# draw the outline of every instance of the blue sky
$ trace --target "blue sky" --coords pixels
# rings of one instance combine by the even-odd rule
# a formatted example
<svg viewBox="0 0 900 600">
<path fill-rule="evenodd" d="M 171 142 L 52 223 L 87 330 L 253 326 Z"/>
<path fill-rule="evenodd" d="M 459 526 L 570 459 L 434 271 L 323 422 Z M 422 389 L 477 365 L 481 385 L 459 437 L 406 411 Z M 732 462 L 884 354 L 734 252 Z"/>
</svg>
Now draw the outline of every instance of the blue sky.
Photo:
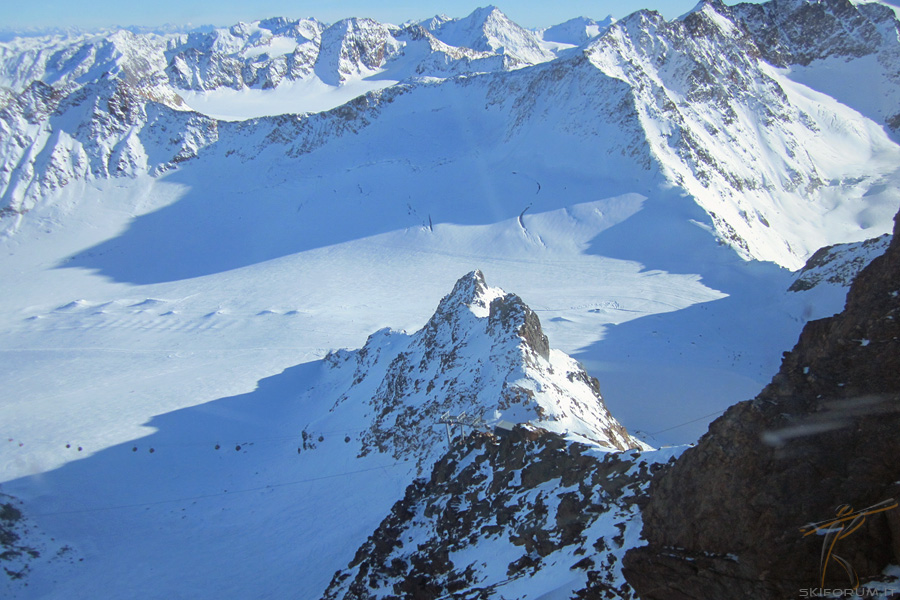
<svg viewBox="0 0 900 600">
<path fill-rule="evenodd" d="M 126 25 L 156 26 L 165 24 L 226 25 L 275 16 L 294 18 L 311 16 L 326 22 L 333 22 L 348 16 L 371 17 L 383 22 L 400 23 L 407 20 L 425 18 L 441 13 L 454 17 L 464 17 L 477 7 L 494 3 L 518 24 L 528 27 L 550 26 L 576 16 L 602 18 L 609 14 L 619 18 L 641 8 L 653 8 L 670 19 L 691 10 L 697 0 L 531 0 L 484 0 L 395 0 L 376 2 L 361 0 L 257 0 L 253 2 L 240 0 L 0 0 L 0 29 L 8 29 L 76 26 L 87 28 Z M 900 0 L 890 0 L 896 6 Z M 726 0 L 730 5 L 735 0 Z"/>
<path fill-rule="evenodd" d="M 653 8 L 671 19 L 691 9 L 697 0 L 629 0 L 625 1 L 603 0 L 504 1 L 498 0 L 395 0 L 379 2 L 360 0 L 258 0 L 253 2 L 229 0 L 1 0 L 0 5 L 0 29 L 40 27 L 74 26 L 87 28 L 116 25 L 208 24 L 227 25 L 274 16 L 297 18 L 311 16 L 327 22 L 333 22 L 348 16 L 371 17 L 383 22 L 399 23 L 412 19 L 420 19 L 443 13 L 453 17 L 465 16 L 480 5 L 495 4 L 517 23 L 526 27 L 550 26 L 576 16 L 602 18 L 609 14 L 619 18 L 641 8 Z"/>
</svg>

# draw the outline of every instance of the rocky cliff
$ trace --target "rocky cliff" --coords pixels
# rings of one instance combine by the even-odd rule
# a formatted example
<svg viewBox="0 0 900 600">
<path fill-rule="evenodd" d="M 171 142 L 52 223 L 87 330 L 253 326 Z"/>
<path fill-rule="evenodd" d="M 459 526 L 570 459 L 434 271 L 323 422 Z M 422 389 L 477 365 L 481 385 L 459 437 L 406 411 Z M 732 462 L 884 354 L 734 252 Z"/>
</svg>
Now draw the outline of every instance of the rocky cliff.
<svg viewBox="0 0 900 600">
<path fill-rule="evenodd" d="M 780 371 L 756 399 L 735 405 L 711 425 L 709 432 L 651 487 L 651 499 L 644 513 L 644 533 L 649 545 L 627 553 L 625 575 L 645 600 L 692 598 L 793 598 L 806 590 L 827 587 L 853 588 L 854 572 L 864 581 L 900 559 L 900 508 L 866 516 L 857 530 L 836 541 L 831 555 L 838 555 L 850 566 L 846 571 L 822 547 L 827 537 L 803 534 L 800 527 L 834 518 L 844 504 L 858 512 L 898 497 L 900 438 L 900 243 L 900 218 L 898 214 L 890 247 L 859 274 L 849 292 L 844 313 L 807 324 L 795 348 L 786 354 Z"/>
<path fill-rule="evenodd" d="M 334 575 L 324 599 L 419 598 L 541 598 L 554 592 L 568 598 L 608 597 L 632 598 L 632 590 L 621 576 L 621 556 L 640 530 L 640 504 L 651 476 L 672 453 L 660 452 L 606 453 L 588 445 L 567 441 L 557 434 L 529 426 L 520 426 L 500 436 L 480 433 L 459 444 L 436 463 L 428 479 L 416 479 L 347 567 Z"/>
</svg>

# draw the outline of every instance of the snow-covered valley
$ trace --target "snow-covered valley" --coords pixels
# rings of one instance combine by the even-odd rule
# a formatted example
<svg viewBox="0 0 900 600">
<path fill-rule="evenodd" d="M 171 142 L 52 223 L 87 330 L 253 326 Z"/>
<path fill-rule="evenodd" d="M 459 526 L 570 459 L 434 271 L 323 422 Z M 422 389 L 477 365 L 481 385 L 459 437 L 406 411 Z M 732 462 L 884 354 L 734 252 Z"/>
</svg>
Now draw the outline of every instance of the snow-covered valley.
<svg viewBox="0 0 900 600">
<path fill-rule="evenodd" d="M 7 282 L 0 298 L 0 492 L 16 498 L 29 532 L 22 541 L 41 553 L 8 567 L 24 575 L 0 583 L 4 595 L 17 598 L 318 598 L 418 475 L 427 474 L 446 448 L 444 425 L 423 407 L 440 396 L 407 394 L 403 421 L 388 409 L 379 416 L 414 439 L 385 450 L 366 437 L 375 417 L 361 407 L 397 378 L 385 357 L 356 373 L 337 366 L 337 358 L 368 345 L 392 360 L 404 353 L 460 277 L 480 269 L 488 285 L 516 294 L 536 315 L 553 351 L 535 362 L 559 372 L 565 352 L 598 381 L 604 407 L 631 435 L 653 447 L 690 444 L 731 404 L 754 396 L 774 374 L 805 323 L 840 311 L 850 276 L 789 290 L 806 259 L 822 246 L 860 242 L 888 233 L 900 202 L 900 155 L 890 100 L 879 104 L 827 75 L 846 62 L 867 69 L 889 100 L 898 96 L 896 36 L 844 55 L 773 64 L 758 56 L 746 13 L 708 2 L 678 22 L 639 12 L 618 23 L 575 22 L 566 35 L 528 32 L 484 8 L 467 18 L 392 29 L 375 22 L 242 24 L 225 33 L 182 36 L 95 35 L 76 40 L 24 38 L 2 45 L 0 108 L 0 280 Z M 504 380 L 490 335 L 480 333 L 457 353 L 482 379 L 444 363 L 408 377 L 425 385 L 443 371 L 454 396 Z M 565 378 L 513 368 L 508 383 L 526 380 L 536 394 L 567 385 Z M 570 441 L 598 443 L 599 420 L 556 427 Z M 444 408 L 500 419 L 504 409 L 480 399 Z M 865 17 L 882 34 L 898 24 L 871 4 Z M 853 273 L 875 257 L 852 250 Z M 540 411 L 519 420 L 548 426 Z"/>
</svg>

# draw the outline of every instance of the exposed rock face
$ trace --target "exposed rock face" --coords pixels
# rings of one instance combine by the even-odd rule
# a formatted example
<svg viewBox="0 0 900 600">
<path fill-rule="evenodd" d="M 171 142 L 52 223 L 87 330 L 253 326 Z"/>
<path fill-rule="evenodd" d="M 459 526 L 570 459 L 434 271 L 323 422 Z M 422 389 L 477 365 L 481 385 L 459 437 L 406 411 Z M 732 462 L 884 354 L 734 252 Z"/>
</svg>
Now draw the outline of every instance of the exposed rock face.
<svg viewBox="0 0 900 600">
<path fill-rule="evenodd" d="M 394 40 L 387 26 L 372 20 L 351 18 L 343 20 L 331 26 L 322 33 L 322 45 L 316 63 L 316 73 L 322 81 L 331 85 L 337 85 L 351 76 L 363 74 L 382 66 L 387 59 L 400 51 L 400 44 Z"/>
<path fill-rule="evenodd" d="M 491 303 L 489 314 L 488 329 L 494 331 L 514 331 L 535 352 L 545 360 L 549 360 L 549 342 L 547 336 L 543 334 L 540 322 L 537 316 L 518 296 L 512 294 L 502 298 L 494 299 Z"/>
<path fill-rule="evenodd" d="M 663 465 L 653 462 L 655 453 L 601 453 L 584 444 L 568 442 L 558 435 L 524 425 L 498 438 L 488 434 L 476 434 L 441 458 L 434 466 L 429 479 L 416 480 L 344 570 L 337 572 L 323 598 L 330 599 L 414 598 L 429 599 L 448 597 L 483 598 L 515 598 L 527 590 L 531 598 L 559 587 L 578 591 L 576 597 L 605 597 L 632 598 L 632 591 L 620 576 L 622 549 L 640 526 L 638 505 L 652 474 Z"/>
<path fill-rule="evenodd" d="M 824 247 L 812 255 L 805 266 L 799 273 L 789 289 L 791 291 L 801 291 L 810 289 L 823 283 L 847 287 L 851 285 L 860 271 L 870 263 L 874 257 L 882 255 L 890 244 L 892 236 L 887 234 L 877 238 L 873 238 L 859 243 L 843 244 Z"/>
<path fill-rule="evenodd" d="M 150 172 L 158 175 L 195 156 L 203 149 L 218 140 L 218 121 L 195 113 L 177 111 L 157 102 L 166 93 L 151 82 L 128 83 L 139 75 L 117 79 L 100 79 L 73 91 L 52 87 L 38 81 L 32 82 L 25 91 L 0 108 L 0 159 L 6 166 L 0 170 L 0 215 L 27 211 L 41 198 L 73 181 L 89 178 L 108 178 Z M 66 121 L 74 126 L 54 130 L 52 123 Z"/>
<path fill-rule="evenodd" d="M 514 423 L 528 423 L 617 450 L 647 447 L 627 433 L 605 408 L 596 379 L 589 376 L 579 364 L 561 352 L 550 349 L 537 315 L 517 296 L 487 285 L 481 272 L 475 270 L 458 280 L 451 293 L 444 297 L 424 328 L 411 335 L 383 329 L 369 337 L 364 347 L 356 352 L 338 351 L 325 358 L 334 378 L 346 381 L 332 410 L 335 418 L 364 411 L 362 418 L 366 426 L 359 437 L 361 454 L 379 451 L 403 460 L 413 456 L 424 470 L 446 450 L 446 433 L 439 421 L 444 414 L 483 419 L 487 424 L 502 420 Z M 309 428 L 304 437 L 317 439 L 317 428 Z"/>
<path fill-rule="evenodd" d="M 845 57 L 857 57 L 876 52 L 891 34 L 896 35 L 896 18 L 890 7 L 876 3 L 858 3 L 847 0 L 828 0 L 816 2 L 802 2 L 795 0 L 777 0 L 764 5 L 743 3 L 729 9 L 720 3 L 715 3 L 738 18 L 753 36 L 765 60 L 775 66 L 786 66 L 794 64 L 806 65 L 815 60 L 832 56 Z"/>
<path fill-rule="evenodd" d="M 900 328 L 900 214 L 889 249 L 860 273 L 849 292 L 844 313 L 807 324 L 796 347 L 786 355 L 780 372 L 755 400 L 736 404 L 710 426 L 709 432 L 651 487 L 651 499 L 644 513 L 644 535 L 651 545 L 628 552 L 625 574 L 644 600 L 690 598 L 792 598 L 802 589 L 819 588 L 822 537 L 801 535 L 802 525 L 834 518 L 838 506 L 848 504 L 858 511 L 897 496 L 900 470 Z M 861 578 L 877 575 L 886 564 L 900 562 L 898 517 L 897 509 L 868 517 L 861 528 L 838 543 L 834 552 L 849 562 Z M 835 563 L 826 571 L 825 586 L 849 588 L 847 574 Z"/>
</svg>

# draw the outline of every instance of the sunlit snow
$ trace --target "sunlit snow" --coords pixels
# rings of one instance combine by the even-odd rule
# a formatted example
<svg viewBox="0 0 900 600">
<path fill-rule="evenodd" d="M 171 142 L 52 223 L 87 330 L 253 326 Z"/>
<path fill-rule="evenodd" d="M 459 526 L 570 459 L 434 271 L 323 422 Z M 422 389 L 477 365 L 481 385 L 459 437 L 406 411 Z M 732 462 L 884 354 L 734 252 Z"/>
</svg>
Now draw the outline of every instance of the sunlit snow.
<svg viewBox="0 0 900 600">
<path fill-rule="evenodd" d="M 900 202 L 900 149 L 881 124 L 897 96 L 886 71 L 873 59 L 813 62 L 805 68 L 752 70 L 752 84 L 727 119 L 702 103 L 687 103 L 678 76 L 694 64 L 670 48 L 667 66 L 651 48 L 626 44 L 643 15 L 624 23 L 580 59 L 569 37 L 529 50 L 538 66 L 475 76 L 487 61 L 477 53 L 435 56 L 437 76 L 375 95 L 365 108 L 301 117 L 269 117 L 328 111 L 364 93 L 388 88 L 398 79 L 355 78 L 333 87 L 312 76 L 269 89 L 178 91 L 186 107 L 222 122 L 177 110 L 172 89 L 152 88 L 159 101 L 138 104 L 159 121 L 118 128 L 86 141 L 88 116 L 109 109 L 108 96 L 62 108 L 41 122 L 30 111 L 15 122 L 21 129 L 3 139 L 5 202 L 25 208 L 0 220 L 0 361 L 0 486 L 23 501 L 45 551 L 27 585 L 3 580 L 0 594 L 26 598 L 159 597 L 268 598 L 317 597 L 418 474 L 414 465 L 377 452 L 360 458 L 352 445 L 366 408 L 333 410 L 344 388 L 322 361 L 332 350 L 361 348 L 372 333 L 420 329 L 460 276 L 479 268 L 491 285 L 516 294 L 537 313 L 552 348 L 570 355 L 598 380 L 608 410 L 628 431 L 656 447 L 693 442 L 728 405 L 753 397 L 769 381 L 805 323 L 840 311 L 846 289 L 834 284 L 788 293 L 796 269 L 821 245 L 860 240 L 887 232 Z M 50 85 L 69 75 L 73 83 L 119 69 L 120 55 L 89 61 L 93 46 L 76 53 L 58 38 L 43 52 L 32 38 L 2 49 L 3 84 L 19 94 L 34 77 Z M 457 42 L 538 43 L 494 14 L 492 38 L 468 21 L 443 28 L 446 39 Z M 222 44 L 251 58 L 288 56 L 297 46 L 287 38 L 262 39 L 254 46 L 222 34 Z M 680 142 L 690 135 L 719 169 L 698 174 L 702 166 Z M 78 76 L 46 69 L 50 56 L 72 51 Z M 393 67 L 413 73 L 430 49 L 424 42 Z M 573 582 L 556 574 L 540 587 L 566 596 Z M 141 55 L 131 33 L 119 32 L 113 43 Z M 776 120 L 756 110 L 775 101 L 788 107 Z M 313 421 L 330 425 L 311 441 L 300 434 Z M 52 164 L 55 186 L 28 177 Z M 571 35 L 595 36 L 600 27 L 575 23 Z M 886 94 L 867 96 L 860 91 L 871 77 Z M 92 171 L 88 151 L 108 160 Z M 714 14 L 711 23 L 731 33 L 725 18 Z M 166 66 L 159 37 L 154 58 Z M 261 37 L 260 25 L 243 25 Z"/>
<path fill-rule="evenodd" d="M 188 108 L 214 118 L 229 121 L 236 121 L 273 115 L 312 113 L 329 110 L 345 103 L 360 95 L 396 84 L 396 80 L 382 79 L 356 79 L 338 86 L 329 85 L 314 77 L 303 80 L 286 82 L 273 89 L 246 89 L 238 90 L 224 88 L 208 91 L 178 90 L 177 92 Z"/>
</svg>

